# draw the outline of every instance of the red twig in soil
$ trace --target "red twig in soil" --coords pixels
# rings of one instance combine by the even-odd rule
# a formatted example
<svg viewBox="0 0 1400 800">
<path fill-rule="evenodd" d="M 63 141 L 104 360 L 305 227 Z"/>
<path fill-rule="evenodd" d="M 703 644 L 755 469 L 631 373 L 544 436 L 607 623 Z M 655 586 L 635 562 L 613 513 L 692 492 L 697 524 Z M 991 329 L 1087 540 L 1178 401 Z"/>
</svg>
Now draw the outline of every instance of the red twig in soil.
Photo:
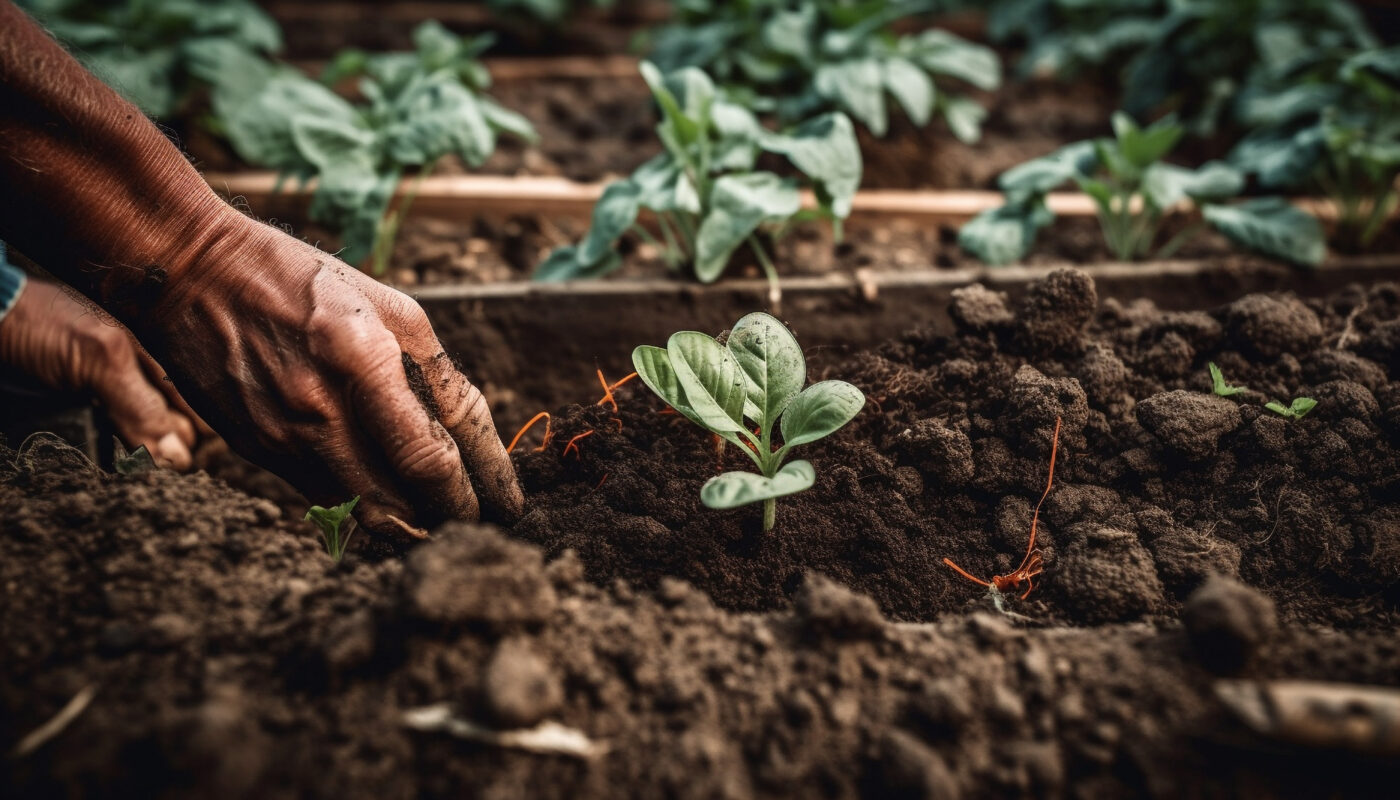
<svg viewBox="0 0 1400 800">
<path fill-rule="evenodd" d="M 1052 447 L 1047 484 L 1043 494 L 1034 511 L 1027 552 L 1017 569 L 1006 575 L 993 576 L 990 581 L 985 581 L 972 575 L 947 558 L 943 559 L 944 563 L 966 578 L 980 585 L 992 588 L 1002 592 L 1018 588 L 1024 582 L 1027 587 L 1020 599 L 1026 599 L 1034 587 L 1033 578 L 1043 573 L 1043 562 L 1041 550 L 1036 547 L 1039 511 L 1053 486 L 1054 469 L 1056 461 L 1061 420 L 1057 417 L 1052 442 Z"/>
<path fill-rule="evenodd" d="M 615 413 L 619 412 L 619 408 L 614 395 L 614 391 L 636 377 L 638 377 L 638 373 L 633 372 L 613 384 L 609 384 L 606 380 L 602 371 L 598 369 L 596 374 L 604 392 L 604 396 L 597 402 L 597 406 L 606 404 L 610 405 Z"/>
<path fill-rule="evenodd" d="M 540 452 L 544 450 L 551 440 L 553 435 L 552 426 L 552 419 L 549 413 L 542 411 L 530 419 L 517 433 L 512 440 L 507 448 L 507 452 L 512 453 L 521 438 L 536 422 L 542 418 L 546 420 L 545 431 L 545 435 L 540 445 L 534 452 Z"/>
<path fill-rule="evenodd" d="M 590 429 L 570 439 L 566 444 L 562 454 L 563 456 L 567 456 L 571 450 L 575 453 L 576 457 L 581 457 L 581 452 L 578 447 L 577 442 L 594 434 L 597 430 Z"/>
</svg>

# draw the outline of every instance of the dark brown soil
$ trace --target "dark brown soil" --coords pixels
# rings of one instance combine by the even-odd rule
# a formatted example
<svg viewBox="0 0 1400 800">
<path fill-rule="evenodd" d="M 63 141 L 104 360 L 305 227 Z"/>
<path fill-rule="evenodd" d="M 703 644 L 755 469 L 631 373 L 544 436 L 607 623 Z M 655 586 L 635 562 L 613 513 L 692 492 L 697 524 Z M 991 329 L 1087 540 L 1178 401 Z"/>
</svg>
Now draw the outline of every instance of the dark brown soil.
<svg viewBox="0 0 1400 800">
<path fill-rule="evenodd" d="M 1314 302 L 1256 295 L 1210 312 L 1160 313 L 1147 304 L 1098 303 L 1084 276 L 1066 270 L 1041 283 L 1016 309 L 975 287 L 957 297 L 957 337 L 915 334 L 822 372 L 860 384 L 875 402 L 848 429 L 807 450 L 821 477 L 811 492 L 781 501 L 777 531 L 761 534 L 752 509 L 718 513 L 698 506 L 697 488 L 717 468 L 707 437 L 661 413 L 644 391 L 622 390 L 619 434 L 602 406 L 566 409 L 551 447 L 516 457 L 532 507 L 510 539 L 488 529 L 451 524 L 403 560 L 372 556 L 359 538 L 345 564 L 330 565 L 307 527 L 203 474 L 114 477 L 44 439 L 20 454 L 0 448 L 0 586 L 0 735 L 9 748 L 89 685 L 97 689 L 91 706 L 34 753 L 0 760 L 4 796 L 403 797 L 1375 796 L 1394 763 L 1252 734 L 1217 696 L 1219 677 L 1312 679 L 1400 687 L 1400 506 L 1400 286 L 1381 285 Z M 608 750 L 588 761 L 488 747 L 403 727 L 402 710 L 443 700 L 480 725 L 508 727 L 555 719 L 601 742 Z M 1056 414 L 1064 419 L 1056 484 L 1040 521 L 1047 570 L 1016 620 L 995 613 L 985 593 L 938 562 L 947 555 L 977 575 L 1006 572 L 1020 560 Z M 1259 408 L 1260 401 L 1304 394 L 1320 403 L 1303 421 L 1287 422 Z M 1207 359 L 1252 391 L 1229 400 L 1208 395 Z M 590 426 L 577 459 L 560 455 L 566 438 Z"/>
</svg>

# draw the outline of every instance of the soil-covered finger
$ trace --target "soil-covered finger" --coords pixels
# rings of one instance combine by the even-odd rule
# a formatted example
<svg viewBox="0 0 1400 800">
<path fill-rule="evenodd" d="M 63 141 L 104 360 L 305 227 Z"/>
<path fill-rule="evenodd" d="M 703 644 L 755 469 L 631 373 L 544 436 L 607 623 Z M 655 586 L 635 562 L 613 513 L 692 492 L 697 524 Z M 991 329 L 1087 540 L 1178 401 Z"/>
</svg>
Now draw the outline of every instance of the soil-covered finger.
<svg viewBox="0 0 1400 800">
<path fill-rule="evenodd" d="M 522 490 L 504 444 L 498 435 L 485 398 L 456 367 L 440 347 L 420 364 L 407 353 L 403 356 L 406 372 L 412 376 L 416 369 L 421 381 L 415 386 L 425 407 L 436 412 L 438 420 L 456 442 L 471 481 L 481 502 L 481 512 L 488 519 L 510 524 L 520 517 L 524 503 Z"/>
<path fill-rule="evenodd" d="M 358 377 L 353 396 L 355 416 L 380 452 L 397 485 L 414 504 L 416 521 L 430 525 L 449 519 L 476 520 L 480 514 L 480 508 L 456 441 L 413 391 L 402 358 L 383 358 Z"/>
</svg>

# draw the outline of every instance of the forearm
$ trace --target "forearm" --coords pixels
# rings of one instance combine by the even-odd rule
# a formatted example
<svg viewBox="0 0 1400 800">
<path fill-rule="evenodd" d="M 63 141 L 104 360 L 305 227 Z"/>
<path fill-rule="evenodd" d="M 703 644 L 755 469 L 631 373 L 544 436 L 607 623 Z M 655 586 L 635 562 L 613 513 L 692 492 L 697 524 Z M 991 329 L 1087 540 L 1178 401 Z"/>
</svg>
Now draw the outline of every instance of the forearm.
<svg viewBox="0 0 1400 800">
<path fill-rule="evenodd" d="M 135 108 L 85 70 L 9 0 L 0 0 L 0 185 L 0 236 L 128 323 L 139 322 L 172 281 L 176 280 L 230 229 L 238 215 L 213 193 L 172 143 Z"/>
</svg>

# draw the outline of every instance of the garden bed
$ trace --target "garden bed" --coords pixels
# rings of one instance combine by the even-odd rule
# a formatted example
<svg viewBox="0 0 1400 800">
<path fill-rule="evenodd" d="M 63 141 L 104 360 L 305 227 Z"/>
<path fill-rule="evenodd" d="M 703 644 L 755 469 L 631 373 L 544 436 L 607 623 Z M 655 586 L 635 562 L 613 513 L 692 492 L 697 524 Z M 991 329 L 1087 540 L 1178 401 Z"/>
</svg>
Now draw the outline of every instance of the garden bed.
<svg viewBox="0 0 1400 800">
<path fill-rule="evenodd" d="M 1400 286 L 1354 287 L 1317 300 L 1255 295 L 1209 311 L 1168 311 L 1109 298 L 1111 282 L 1061 271 L 1004 297 L 968 288 L 951 298 L 956 328 L 909 333 L 876 348 L 815 358 L 809 377 L 852 380 L 874 401 L 843 431 L 807 448 L 819 475 L 812 491 L 780 501 L 778 529 L 764 535 L 752 508 L 719 513 L 698 506 L 697 488 L 717 467 L 711 442 L 634 383 L 619 392 L 621 432 L 602 405 L 562 409 L 552 447 L 517 453 L 528 513 L 505 538 L 486 529 L 451 525 L 403 560 L 375 557 L 360 539 L 343 565 L 330 566 L 307 528 L 203 475 L 114 477 L 49 444 L 0 455 L 0 571 L 8 596 L 0 615 L 0 735 L 15 743 L 77 696 L 92 701 L 49 740 L 0 767 L 6 794 L 177 794 L 226 797 L 673 796 L 1301 796 L 1361 794 L 1393 770 L 1395 687 L 1400 684 L 1400 519 L 1394 506 L 1400 461 Z M 489 731 L 552 719 L 589 737 L 587 756 L 538 755 L 408 729 L 404 711 L 441 702 Z M 1027 601 L 1009 601 L 1023 622 L 995 613 L 984 591 L 941 564 L 946 556 L 977 575 L 1008 572 L 1024 553 L 1032 506 L 1044 487 L 1054 418 L 1063 418 L 1055 483 L 1040 519 L 1046 571 Z M 1282 680 L 1348 681 L 1345 723 L 1295 709 L 1324 690 Z M 1262 400 L 1303 395 L 1320 401 L 1306 418 L 1291 422 L 1262 409 Z M 1229 399 L 1211 396 L 1206 361 L 1251 391 Z M 591 427 L 577 457 L 561 455 L 566 437 Z M 797 325 L 798 339 L 816 356 L 816 329 Z"/>
</svg>

